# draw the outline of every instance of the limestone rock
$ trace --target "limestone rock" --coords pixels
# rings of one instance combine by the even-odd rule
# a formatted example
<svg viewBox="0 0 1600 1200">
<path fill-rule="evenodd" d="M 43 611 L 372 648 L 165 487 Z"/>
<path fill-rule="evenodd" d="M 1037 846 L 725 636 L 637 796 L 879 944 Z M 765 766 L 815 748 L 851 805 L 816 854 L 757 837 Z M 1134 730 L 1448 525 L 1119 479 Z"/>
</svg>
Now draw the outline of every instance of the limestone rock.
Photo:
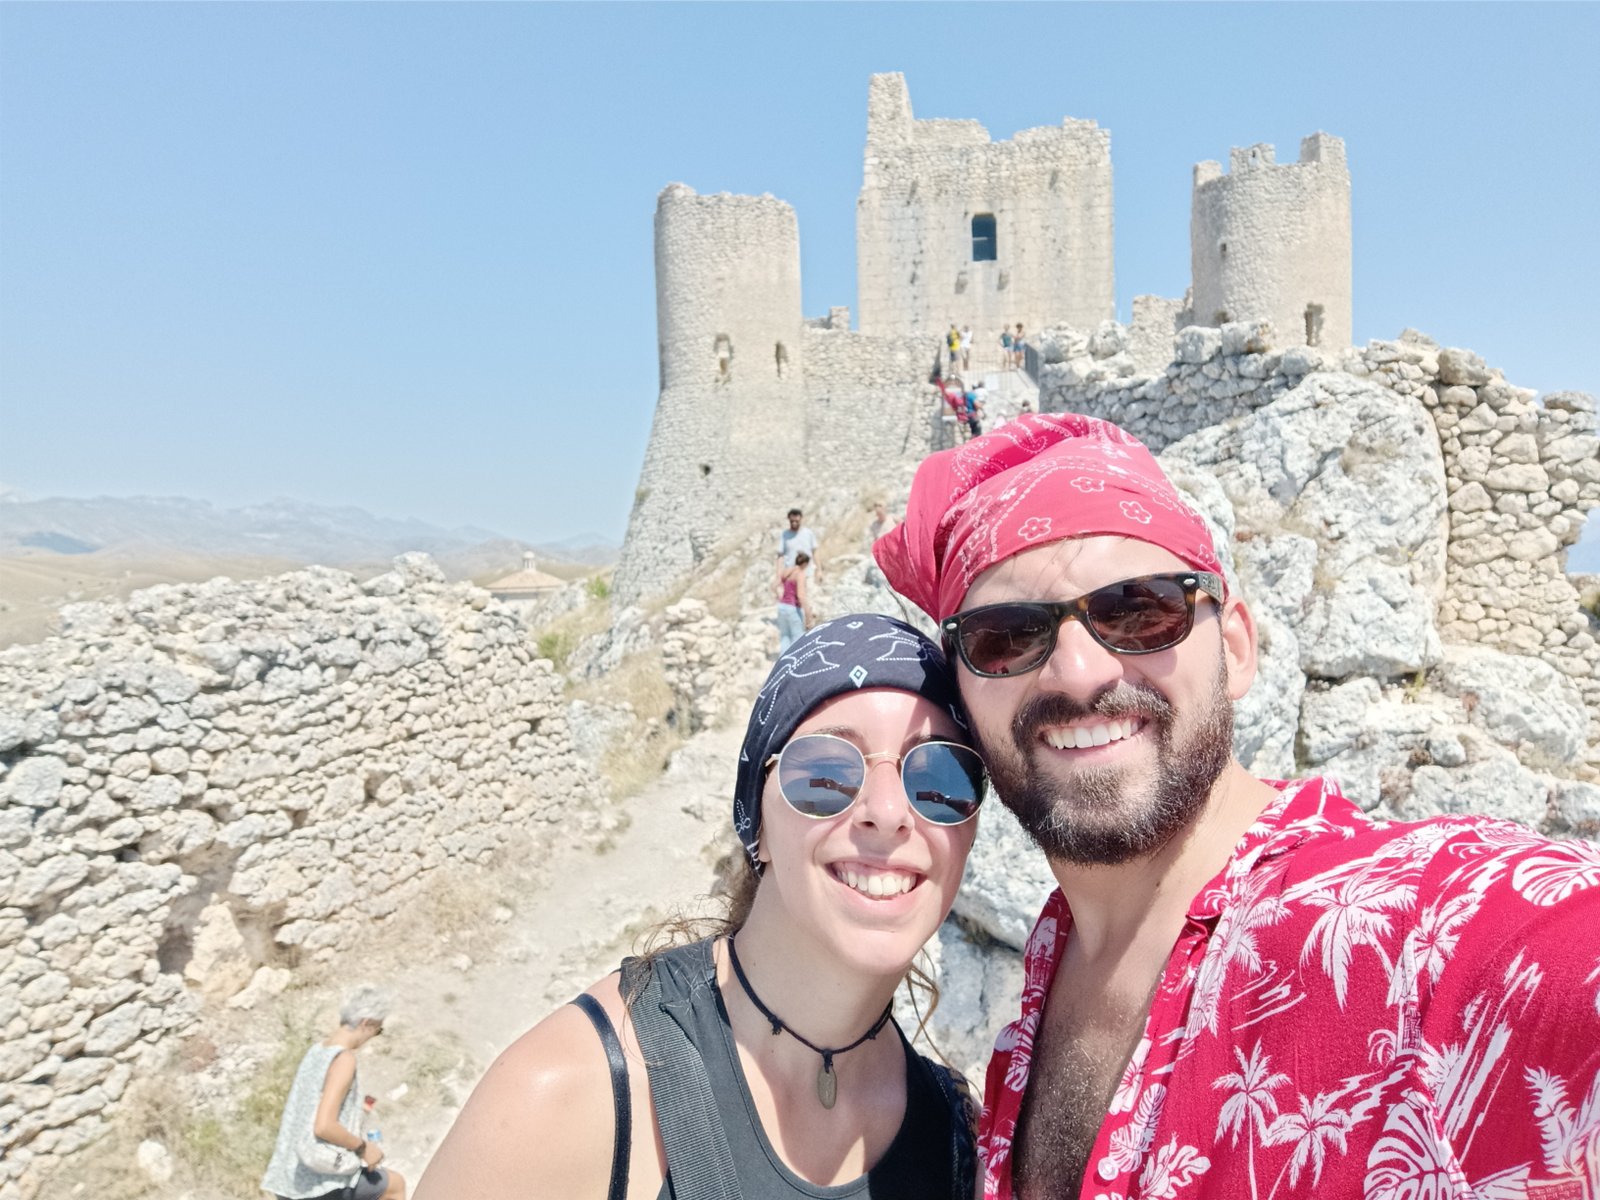
<svg viewBox="0 0 1600 1200">
<path fill-rule="evenodd" d="M 1044 901 L 1056 885 L 1044 855 L 997 796 L 986 802 L 962 886 L 956 898 L 955 911 L 965 920 L 999 942 L 1020 951 Z"/>
<path fill-rule="evenodd" d="M 136 1163 L 142 1174 L 154 1184 L 165 1184 L 171 1181 L 174 1171 L 174 1165 L 171 1153 L 163 1143 L 153 1140 L 145 1140 L 140 1143 L 136 1152 Z"/>
<path fill-rule="evenodd" d="M 184 978 L 206 995 L 221 998 L 231 997 L 251 981 L 254 966 L 227 902 L 219 899 L 212 902 L 200 913 L 192 939 L 192 953 L 184 969 Z"/>
<path fill-rule="evenodd" d="M 1479 647 L 1451 647 L 1437 673 L 1438 686 L 1448 694 L 1463 700 L 1469 721 L 1531 765 L 1553 767 L 1571 764 L 1583 748 L 1589 720 L 1581 694 L 1564 675 L 1537 659 Z"/>
<path fill-rule="evenodd" d="M 1492 377 L 1481 356 L 1466 350 L 1447 348 L 1439 350 L 1438 359 L 1440 381 L 1448 385 L 1461 385 L 1476 387 L 1489 383 Z"/>
<path fill-rule="evenodd" d="M 1162 461 L 1179 461 L 1216 474 L 1231 501 L 1239 529 L 1252 535 L 1291 532 L 1312 540 L 1319 551 L 1308 612 L 1290 621 L 1299 640 L 1302 667 L 1308 674 L 1337 678 L 1356 673 L 1393 675 L 1430 665 L 1440 654 L 1432 607 L 1444 580 L 1446 533 L 1444 467 L 1430 418 L 1418 402 L 1343 376 L 1312 375 L 1287 393 L 1233 422 L 1200 430 L 1167 449 Z"/>
<path fill-rule="evenodd" d="M 1546 782 L 1504 752 L 1496 752 L 1481 760 L 1453 769 L 1430 765 L 1419 766 L 1411 778 L 1411 794 L 1395 804 L 1396 814 L 1407 820 L 1449 814 L 1470 814 L 1500 817 L 1538 828 L 1546 817 L 1549 791 Z"/>
</svg>

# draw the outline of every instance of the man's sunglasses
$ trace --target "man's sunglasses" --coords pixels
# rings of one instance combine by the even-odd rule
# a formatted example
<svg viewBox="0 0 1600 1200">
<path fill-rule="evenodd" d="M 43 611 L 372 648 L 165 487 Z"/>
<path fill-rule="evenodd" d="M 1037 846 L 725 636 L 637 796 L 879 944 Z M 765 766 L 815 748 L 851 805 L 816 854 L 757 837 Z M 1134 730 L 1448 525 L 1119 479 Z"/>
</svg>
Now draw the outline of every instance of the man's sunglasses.
<svg viewBox="0 0 1600 1200">
<path fill-rule="evenodd" d="M 929 741 L 918 744 L 903 754 L 885 753 L 865 754 L 852 743 L 833 735 L 817 733 L 794 737 L 765 766 L 776 764 L 780 791 L 788 805 L 803 816 L 822 820 L 842 814 L 855 802 L 865 784 L 870 761 L 888 758 L 898 762 L 900 778 L 912 810 L 925 821 L 944 826 L 959 825 L 975 817 L 987 790 L 985 767 L 979 755 L 969 747 L 944 741 Z"/>
<path fill-rule="evenodd" d="M 1078 619 L 1098 644 L 1115 653 L 1128 655 L 1151 654 L 1181 643 L 1192 631 L 1197 591 L 1203 591 L 1220 602 L 1224 595 L 1223 579 L 1209 571 L 1151 575 L 1120 581 L 1065 602 L 1006 602 L 978 607 L 945 619 L 940 625 L 948 653 L 953 646 L 968 669 L 980 677 L 995 678 L 1025 673 L 1041 667 L 1054 651 L 1060 626 L 1067 620 Z"/>
</svg>

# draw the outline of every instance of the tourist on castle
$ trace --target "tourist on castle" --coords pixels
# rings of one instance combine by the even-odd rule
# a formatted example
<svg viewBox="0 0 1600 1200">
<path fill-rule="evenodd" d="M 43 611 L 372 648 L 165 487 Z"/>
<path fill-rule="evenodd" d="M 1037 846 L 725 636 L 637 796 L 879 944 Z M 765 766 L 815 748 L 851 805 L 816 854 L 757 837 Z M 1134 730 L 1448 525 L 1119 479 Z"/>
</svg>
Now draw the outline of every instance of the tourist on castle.
<svg viewBox="0 0 1600 1200">
<path fill-rule="evenodd" d="M 953 373 L 961 369 L 962 336 L 954 323 L 952 323 L 946 336 L 948 370 Z"/>
<path fill-rule="evenodd" d="M 781 569 L 779 576 L 777 616 L 780 655 L 802 636 L 812 621 L 806 585 L 807 568 L 810 561 L 809 555 L 802 551 L 796 555 L 794 564 Z"/>
<path fill-rule="evenodd" d="M 310 1048 L 301 1060 L 284 1107 L 275 1147 L 259 1187 L 282 1200 L 404 1200 L 407 1191 L 404 1177 L 380 1165 L 385 1156 L 381 1146 L 361 1133 L 363 1109 L 356 1059 L 357 1050 L 381 1033 L 391 1004 L 388 994 L 373 986 L 360 986 L 348 993 L 341 1006 L 338 1028 Z"/>
<path fill-rule="evenodd" d="M 961 368 L 964 372 L 970 370 L 970 359 L 973 340 L 972 330 L 969 324 L 962 328 L 960 336 Z"/>
<path fill-rule="evenodd" d="M 817 553 L 818 544 L 816 535 L 810 528 L 803 525 L 803 514 L 800 508 L 791 508 L 787 515 L 787 527 L 780 531 L 778 539 L 776 568 L 780 577 L 778 581 L 781 586 L 781 573 L 785 567 L 794 565 L 797 555 L 803 552 L 807 554 L 810 564 L 807 568 L 808 581 L 814 583 L 818 576 Z"/>
<path fill-rule="evenodd" d="M 1027 942 L 1020 1016 L 1000 1034 L 989 1071 L 980 1133 L 985 1197 L 1466 1197 L 1600 1194 L 1600 849 L 1582 841 L 1552 842 L 1505 821 L 1460 815 L 1407 824 L 1371 820 L 1324 777 L 1285 782 L 1255 779 L 1232 755 L 1232 704 L 1249 690 L 1257 665 L 1257 629 L 1249 605 L 1223 573 L 1208 527 L 1173 488 L 1145 447 L 1115 426 L 1081 415 L 1029 415 L 918 468 L 904 521 L 874 548 L 887 580 L 939 622 L 997 792 L 1045 852 L 1057 884 Z"/>
<path fill-rule="evenodd" d="M 979 392 L 978 386 L 974 384 L 963 388 L 963 401 L 966 418 L 971 436 L 976 437 L 981 434 L 980 418 L 983 412 L 983 407 Z"/>
<path fill-rule="evenodd" d="M 1000 338 L 1003 362 L 1005 370 L 1011 370 L 1015 363 L 1015 357 L 1013 351 L 1013 337 L 1009 327 L 1003 327 Z"/>
<path fill-rule="evenodd" d="M 951 906 L 972 841 L 985 786 L 982 762 L 970 747 L 951 672 L 938 648 L 912 627 L 877 614 L 826 621 L 779 658 L 757 698 L 741 749 L 731 823 L 741 846 L 726 920 L 700 923 L 713 934 L 633 958 L 520 1038 L 489 1070 L 441 1146 L 418 1188 L 418 1200 L 529 1195 L 644 1200 L 756 1197 L 971 1200 L 974 1184 L 970 1107 L 960 1077 L 914 1052 L 892 1013 L 892 997 Z"/>
<path fill-rule="evenodd" d="M 1024 367 L 1026 344 L 1023 325 L 1019 322 L 1015 327 L 1015 331 L 1012 337 L 1012 347 L 1013 365 L 1018 368 Z"/>
</svg>

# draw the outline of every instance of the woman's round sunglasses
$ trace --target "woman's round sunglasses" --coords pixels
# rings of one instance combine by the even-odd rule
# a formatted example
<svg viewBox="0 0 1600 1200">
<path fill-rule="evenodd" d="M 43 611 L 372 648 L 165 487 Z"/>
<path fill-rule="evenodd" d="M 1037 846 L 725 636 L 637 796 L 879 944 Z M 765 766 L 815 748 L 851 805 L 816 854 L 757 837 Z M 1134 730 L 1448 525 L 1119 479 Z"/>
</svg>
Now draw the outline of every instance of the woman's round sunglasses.
<svg viewBox="0 0 1600 1200">
<path fill-rule="evenodd" d="M 870 761 L 888 758 L 898 762 L 901 781 L 913 812 L 930 823 L 953 827 L 974 818 L 987 792 L 986 773 L 981 757 L 969 747 L 945 741 L 921 742 L 902 754 L 886 753 L 864 754 L 855 744 L 834 735 L 819 733 L 796 736 L 765 764 L 769 768 L 776 764 L 780 792 L 790 807 L 803 816 L 824 820 L 843 813 L 855 802 L 865 784 Z"/>
<path fill-rule="evenodd" d="M 981 677 L 996 678 L 1026 673 L 1041 667 L 1054 651 L 1060 626 L 1067 620 L 1078 619 L 1097 643 L 1116 654 L 1134 655 L 1155 653 L 1179 644 L 1192 632 L 1197 591 L 1203 591 L 1220 602 L 1224 596 L 1223 579 L 1210 571 L 1150 575 L 1116 582 L 1066 602 L 1006 602 L 977 607 L 940 622 L 948 654 L 952 645 L 967 668 Z"/>
</svg>

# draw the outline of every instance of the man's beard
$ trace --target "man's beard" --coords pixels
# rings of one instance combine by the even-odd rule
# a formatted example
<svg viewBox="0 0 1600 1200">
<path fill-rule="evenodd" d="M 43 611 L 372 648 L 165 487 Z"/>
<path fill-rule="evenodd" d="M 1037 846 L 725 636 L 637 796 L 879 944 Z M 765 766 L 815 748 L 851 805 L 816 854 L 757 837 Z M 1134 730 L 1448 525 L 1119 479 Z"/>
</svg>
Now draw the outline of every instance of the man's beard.
<svg viewBox="0 0 1600 1200">
<path fill-rule="evenodd" d="M 1232 752 L 1233 712 L 1226 686 L 1226 669 L 1220 654 L 1214 684 L 1197 726 L 1179 741 L 1175 732 L 1176 714 L 1167 699 L 1149 685 L 1125 681 L 1098 694 L 1086 705 L 1059 693 L 1040 695 L 1021 708 L 1010 726 L 1010 746 L 982 745 L 996 792 L 1048 857 L 1081 865 L 1113 865 L 1150 855 L 1186 827 L 1205 805 Z M 1070 783 L 1051 777 L 1039 764 L 1040 730 L 1093 715 L 1113 720 L 1136 715 L 1143 717 L 1156 742 L 1155 777 L 1141 784 L 1123 767 L 1075 768 Z"/>
</svg>

